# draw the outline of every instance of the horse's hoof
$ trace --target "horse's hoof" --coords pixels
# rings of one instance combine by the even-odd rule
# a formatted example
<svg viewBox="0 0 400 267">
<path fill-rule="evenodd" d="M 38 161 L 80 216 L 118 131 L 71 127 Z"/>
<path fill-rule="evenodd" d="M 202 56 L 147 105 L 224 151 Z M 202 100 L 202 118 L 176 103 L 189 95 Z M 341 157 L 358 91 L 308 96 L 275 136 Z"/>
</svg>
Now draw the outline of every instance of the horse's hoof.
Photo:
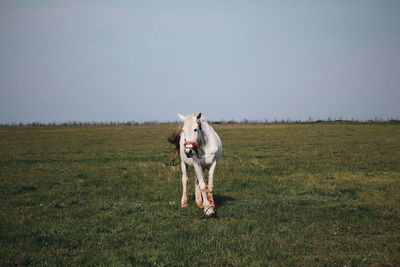
<svg viewBox="0 0 400 267">
<path fill-rule="evenodd" d="M 186 201 L 187 202 L 182 202 L 181 204 L 181 208 L 185 208 L 188 207 L 188 202 Z"/>
<path fill-rule="evenodd" d="M 207 209 L 206 209 L 204 213 L 204 216 L 207 218 L 213 217 L 215 214 L 215 212 L 213 208 L 211 207 Z"/>
<path fill-rule="evenodd" d="M 196 206 L 200 209 L 203 209 L 204 207 L 202 202 L 196 202 Z"/>
</svg>

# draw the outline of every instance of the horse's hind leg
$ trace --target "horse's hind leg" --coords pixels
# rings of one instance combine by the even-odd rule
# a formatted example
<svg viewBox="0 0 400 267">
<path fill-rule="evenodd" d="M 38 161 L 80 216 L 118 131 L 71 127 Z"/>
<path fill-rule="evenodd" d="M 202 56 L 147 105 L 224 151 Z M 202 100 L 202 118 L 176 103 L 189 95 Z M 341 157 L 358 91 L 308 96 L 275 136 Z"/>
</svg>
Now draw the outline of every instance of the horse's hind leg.
<svg viewBox="0 0 400 267">
<path fill-rule="evenodd" d="M 181 160 L 182 178 L 182 185 L 183 191 L 182 189 L 181 207 L 183 208 L 188 206 L 187 188 L 187 183 L 188 179 L 187 172 L 187 168 L 186 164 L 182 161 Z"/>
</svg>

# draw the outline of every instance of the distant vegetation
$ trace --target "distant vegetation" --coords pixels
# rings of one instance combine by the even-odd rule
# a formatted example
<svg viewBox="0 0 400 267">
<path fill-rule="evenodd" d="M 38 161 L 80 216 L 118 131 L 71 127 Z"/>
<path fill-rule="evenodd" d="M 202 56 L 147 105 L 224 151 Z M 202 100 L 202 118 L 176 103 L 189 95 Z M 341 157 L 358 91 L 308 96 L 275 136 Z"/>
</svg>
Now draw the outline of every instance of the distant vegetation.
<svg viewBox="0 0 400 267">
<path fill-rule="evenodd" d="M 261 120 L 252 120 L 248 119 L 238 120 L 211 120 L 210 122 L 213 124 L 244 124 L 277 123 L 335 123 L 343 123 L 341 122 L 350 123 L 379 123 L 400 124 L 400 120 L 392 118 L 393 119 L 382 119 L 376 118 L 368 120 L 343 119 L 329 118 L 323 120 L 319 119 L 314 119 L 311 117 L 306 120 L 278 119 L 268 120 L 269 119 Z M 131 120 L 133 121 L 103 121 L 101 122 L 97 121 L 83 122 L 79 121 L 57 122 L 33 122 L 5 123 L 0 123 L 0 127 L 17 126 L 106 126 L 139 125 L 161 125 L 180 124 L 180 121 L 142 121 L 142 122 Z"/>
</svg>

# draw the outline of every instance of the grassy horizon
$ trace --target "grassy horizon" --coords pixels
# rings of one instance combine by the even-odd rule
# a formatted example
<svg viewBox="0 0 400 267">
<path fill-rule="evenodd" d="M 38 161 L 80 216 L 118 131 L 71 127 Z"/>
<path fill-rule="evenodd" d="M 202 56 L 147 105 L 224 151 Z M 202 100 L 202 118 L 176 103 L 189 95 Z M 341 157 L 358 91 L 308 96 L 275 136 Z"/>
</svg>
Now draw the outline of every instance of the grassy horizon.
<svg viewBox="0 0 400 267">
<path fill-rule="evenodd" d="M 396 124 L 338 123 L 297 124 L 221 124 L 213 125 L 223 141 L 223 156 L 216 169 L 215 190 L 218 219 L 203 220 L 202 211 L 195 208 L 193 193 L 193 169 L 189 173 L 190 206 L 186 209 L 180 209 L 181 185 L 181 174 L 178 166 L 169 166 L 171 147 L 165 139 L 177 125 L 93 126 L 66 126 L 6 127 L 0 128 L 0 188 L 1 196 L 0 235 L 0 265 L 43 265 L 160 266 L 183 266 L 204 264 L 221 266 L 310 265 L 400 265 L 400 127 Z"/>
</svg>

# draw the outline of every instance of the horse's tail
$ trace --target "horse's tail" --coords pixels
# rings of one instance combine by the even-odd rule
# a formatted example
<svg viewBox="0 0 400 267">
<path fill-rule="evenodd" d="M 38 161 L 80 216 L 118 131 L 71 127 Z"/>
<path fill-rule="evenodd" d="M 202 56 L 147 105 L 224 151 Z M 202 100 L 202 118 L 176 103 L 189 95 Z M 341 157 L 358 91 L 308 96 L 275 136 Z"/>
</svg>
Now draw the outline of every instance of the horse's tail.
<svg viewBox="0 0 400 267">
<path fill-rule="evenodd" d="M 175 145 L 175 149 L 178 151 L 179 151 L 180 145 L 180 138 L 182 130 L 179 128 L 175 130 L 167 137 L 167 139 L 171 144 Z"/>
<path fill-rule="evenodd" d="M 173 165 L 177 165 L 175 163 L 176 159 L 179 154 L 180 146 L 180 142 L 181 132 L 182 132 L 181 128 L 178 128 L 170 134 L 167 138 L 168 142 L 169 142 L 174 145 L 175 145 L 175 148 L 171 151 L 174 152 L 174 156 L 171 160 L 171 164 Z"/>
</svg>

